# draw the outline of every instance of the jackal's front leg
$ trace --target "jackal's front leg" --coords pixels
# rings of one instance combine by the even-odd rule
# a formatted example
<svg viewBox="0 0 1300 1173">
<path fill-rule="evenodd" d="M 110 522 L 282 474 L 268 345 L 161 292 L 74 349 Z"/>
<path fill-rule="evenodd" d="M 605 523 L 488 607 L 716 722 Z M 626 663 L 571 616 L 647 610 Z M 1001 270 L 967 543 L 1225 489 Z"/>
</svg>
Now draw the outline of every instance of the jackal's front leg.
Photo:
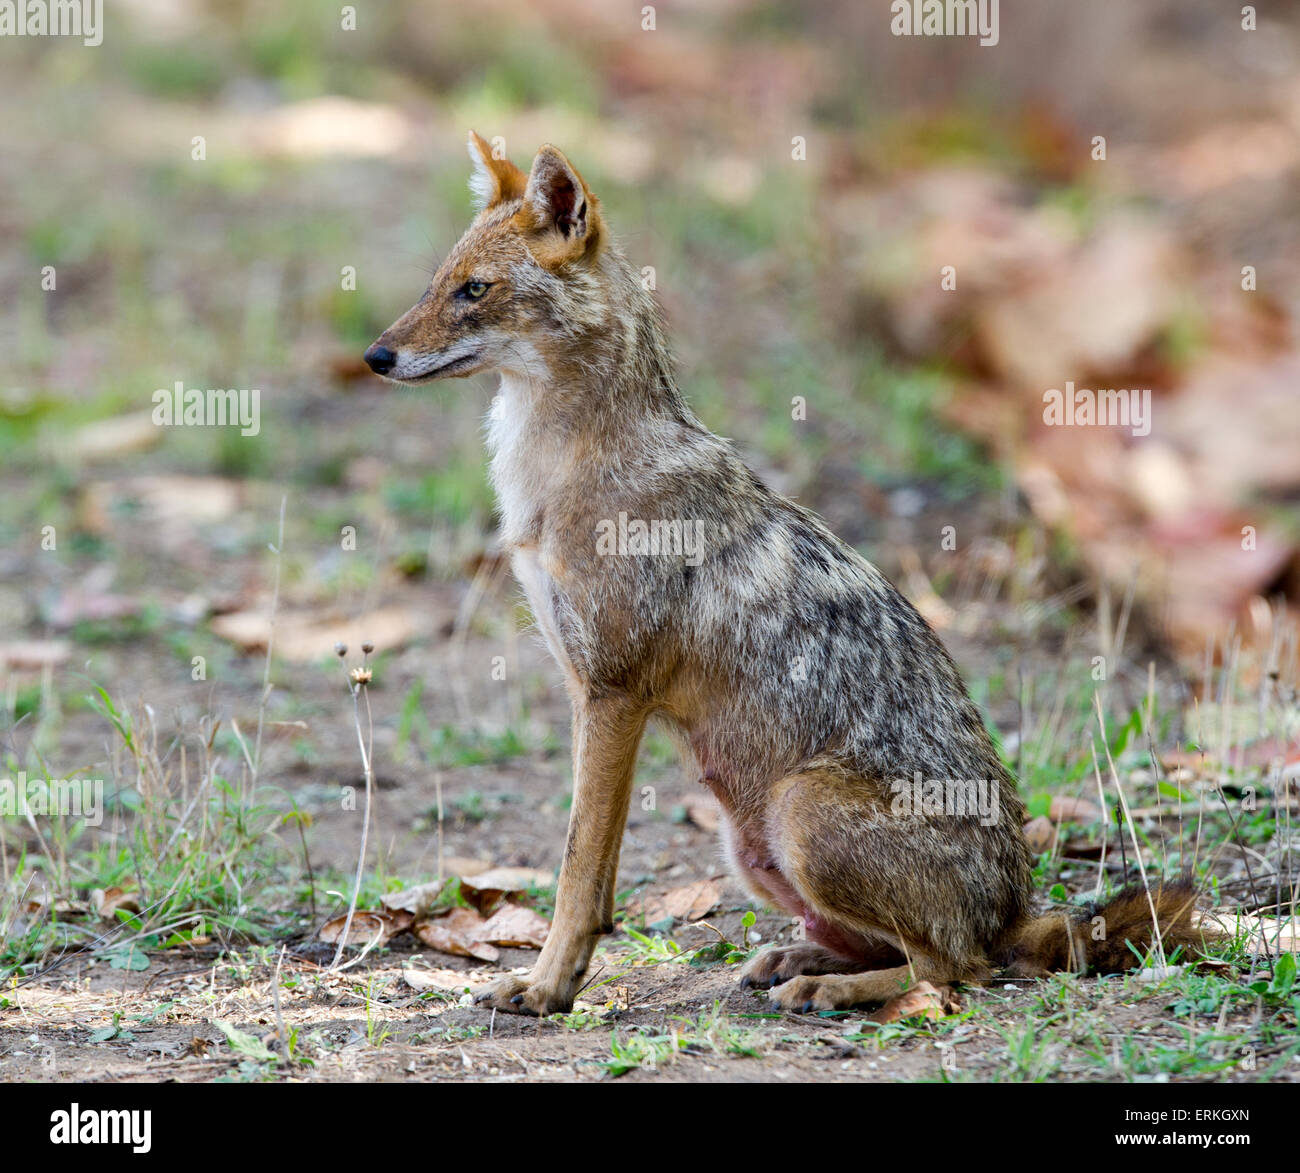
<svg viewBox="0 0 1300 1173">
<path fill-rule="evenodd" d="M 573 728 L 574 793 L 566 844 L 558 882 L 555 917 L 540 956 L 528 977 L 505 977 L 478 993 L 474 1002 L 508 1012 L 541 1015 L 570 1010 L 599 936 L 611 931 L 619 854 L 629 806 L 637 750 L 646 719 L 644 708 L 621 696 L 575 701 Z"/>
</svg>

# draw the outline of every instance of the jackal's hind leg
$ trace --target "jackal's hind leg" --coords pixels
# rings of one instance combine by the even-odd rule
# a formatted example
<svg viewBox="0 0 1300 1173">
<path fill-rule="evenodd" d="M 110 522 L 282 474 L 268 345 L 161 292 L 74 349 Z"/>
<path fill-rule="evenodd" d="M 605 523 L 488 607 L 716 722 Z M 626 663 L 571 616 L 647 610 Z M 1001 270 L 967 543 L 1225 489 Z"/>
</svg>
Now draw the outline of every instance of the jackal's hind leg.
<svg viewBox="0 0 1300 1173">
<path fill-rule="evenodd" d="M 740 978 L 741 988 L 758 987 L 772 988 L 799 975 L 852 974 L 876 968 L 895 965 L 904 959 L 894 946 L 884 941 L 876 942 L 862 938 L 855 942 L 851 957 L 813 941 L 783 946 L 771 946 L 756 953 L 742 968 Z"/>
<path fill-rule="evenodd" d="M 868 780 L 835 771 L 809 769 L 775 784 L 765 826 L 781 876 L 799 895 L 807 938 L 823 950 L 814 954 L 806 947 L 787 958 L 755 959 L 746 970 L 753 983 L 761 975 L 787 978 L 771 991 L 772 1002 L 789 1012 L 822 1011 L 883 1002 L 918 982 L 984 981 L 989 973 L 977 926 L 968 910 L 971 885 L 962 873 L 936 866 L 948 860 L 947 826 L 894 816 L 881 797 L 881 789 Z"/>
<path fill-rule="evenodd" d="M 848 1009 L 854 1006 L 883 1003 L 920 981 L 941 984 L 959 980 L 967 976 L 952 972 L 950 967 L 936 963 L 927 958 L 917 958 L 909 965 L 858 973 L 842 973 L 808 976 L 797 976 L 772 990 L 770 996 L 772 1002 L 786 1012 L 799 1013 Z"/>
<path fill-rule="evenodd" d="M 788 946 L 771 946 L 757 952 L 742 968 L 740 978 L 741 988 L 758 987 L 773 987 L 800 975 L 849 972 L 858 967 L 824 947 L 814 943 L 802 943 Z"/>
</svg>

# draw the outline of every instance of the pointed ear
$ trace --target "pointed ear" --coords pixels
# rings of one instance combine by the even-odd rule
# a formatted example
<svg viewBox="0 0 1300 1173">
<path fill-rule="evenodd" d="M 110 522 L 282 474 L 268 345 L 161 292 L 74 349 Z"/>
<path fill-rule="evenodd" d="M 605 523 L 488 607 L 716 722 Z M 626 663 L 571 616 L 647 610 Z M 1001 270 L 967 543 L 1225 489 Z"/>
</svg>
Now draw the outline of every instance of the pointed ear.
<svg viewBox="0 0 1300 1173">
<path fill-rule="evenodd" d="M 531 217 L 533 226 L 537 231 L 557 233 L 563 242 L 559 251 L 576 256 L 591 246 L 599 235 L 598 201 L 590 193 L 581 177 L 560 150 L 548 144 L 541 147 L 533 163 L 524 195 L 524 207 Z"/>
<path fill-rule="evenodd" d="M 468 152 L 474 167 L 469 183 L 475 207 L 480 211 L 501 202 L 521 198 L 524 194 L 527 178 L 523 172 L 507 159 L 494 157 L 492 146 L 471 129 L 468 139 Z"/>
</svg>

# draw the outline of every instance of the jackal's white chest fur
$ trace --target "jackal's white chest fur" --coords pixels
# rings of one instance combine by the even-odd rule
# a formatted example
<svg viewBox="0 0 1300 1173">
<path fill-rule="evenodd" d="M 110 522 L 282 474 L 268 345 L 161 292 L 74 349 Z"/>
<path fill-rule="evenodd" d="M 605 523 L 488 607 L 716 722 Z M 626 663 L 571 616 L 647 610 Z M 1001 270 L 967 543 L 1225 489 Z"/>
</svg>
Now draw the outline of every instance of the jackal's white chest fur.
<svg viewBox="0 0 1300 1173">
<path fill-rule="evenodd" d="M 580 682 L 560 631 L 556 607 L 561 587 L 547 569 L 545 551 L 541 541 L 540 526 L 546 499 L 566 466 L 567 456 L 557 439 L 534 426 L 534 403 L 545 390 L 540 384 L 503 373 L 500 390 L 488 417 L 488 446 L 492 453 L 491 477 L 499 505 L 502 540 L 510 554 L 513 572 L 521 585 L 548 648 L 565 673 L 571 687 Z"/>
<path fill-rule="evenodd" d="M 500 511 L 502 540 L 509 548 L 537 538 L 539 522 L 548 490 L 553 485 L 563 454 L 555 440 L 535 425 L 536 404 L 546 390 L 540 383 L 503 373 L 498 394 L 494 399 L 487 419 L 487 443 L 492 456 L 490 471 Z"/>
</svg>

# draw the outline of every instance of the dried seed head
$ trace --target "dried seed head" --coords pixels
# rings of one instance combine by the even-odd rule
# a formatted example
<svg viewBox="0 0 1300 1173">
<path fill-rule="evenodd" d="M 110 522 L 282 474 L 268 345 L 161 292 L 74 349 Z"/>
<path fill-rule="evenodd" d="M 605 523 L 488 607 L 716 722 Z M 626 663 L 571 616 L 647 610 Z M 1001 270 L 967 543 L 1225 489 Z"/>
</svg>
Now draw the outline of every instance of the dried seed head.
<svg viewBox="0 0 1300 1173">
<path fill-rule="evenodd" d="M 360 685 L 368 683 L 372 680 L 372 673 L 370 669 L 357 667 L 353 669 L 350 674 L 350 679 L 354 685 Z"/>
</svg>

